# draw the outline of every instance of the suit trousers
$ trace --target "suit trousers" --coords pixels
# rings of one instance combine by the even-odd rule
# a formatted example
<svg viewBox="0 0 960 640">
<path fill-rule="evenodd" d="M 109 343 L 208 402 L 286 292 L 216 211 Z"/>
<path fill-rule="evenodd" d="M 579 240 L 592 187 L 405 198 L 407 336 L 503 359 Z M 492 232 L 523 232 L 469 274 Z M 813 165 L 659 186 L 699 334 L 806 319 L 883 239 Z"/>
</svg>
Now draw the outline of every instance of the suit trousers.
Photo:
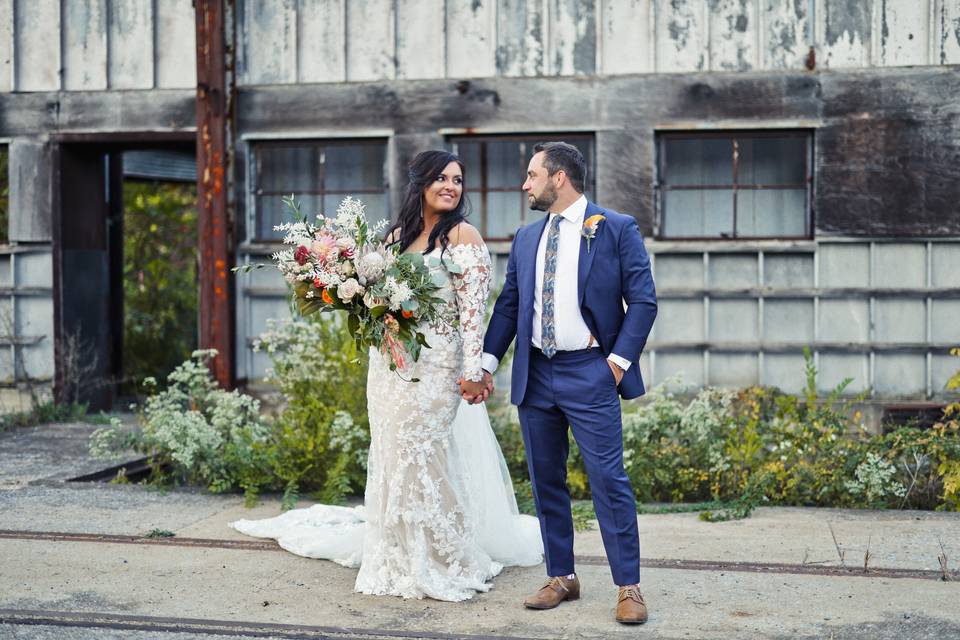
<svg viewBox="0 0 960 640">
<path fill-rule="evenodd" d="M 614 582 L 619 586 L 639 583 L 639 540 L 635 497 L 623 464 L 622 420 L 619 395 L 613 373 L 599 348 L 559 352 L 549 359 L 532 346 L 525 400 L 518 408 L 534 496 L 544 544 L 547 570 L 550 577 L 574 573 L 573 524 L 566 469 L 569 446 L 568 425 L 572 432 L 585 464 L 603 542 Z"/>
</svg>

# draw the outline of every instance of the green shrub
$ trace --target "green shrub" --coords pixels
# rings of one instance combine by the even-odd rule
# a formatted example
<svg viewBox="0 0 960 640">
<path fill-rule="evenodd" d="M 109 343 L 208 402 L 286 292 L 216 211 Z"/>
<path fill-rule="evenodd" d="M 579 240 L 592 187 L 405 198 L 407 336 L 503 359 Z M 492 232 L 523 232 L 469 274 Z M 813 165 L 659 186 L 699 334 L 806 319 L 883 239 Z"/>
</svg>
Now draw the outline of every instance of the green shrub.
<svg viewBox="0 0 960 640">
<path fill-rule="evenodd" d="M 369 443 L 369 430 L 366 406 L 366 353 L 357 353 L 343 326 L 344 320 L 338 312 L 317 314 L 291 321 L 270 321 L 268 330 L 254 344 L 254 349 L 265 352 L 273 362 L 265 380 L 277 385 L 284 398 L 284 406 L 275 423 L 269 448 L 273 474 L 283 485 L 287 494 L 287 504 L 292 504 L 294 494 L 310 491 L 316 498 L 328 503 L 341 502 L 348 494 L 362 492 L 365 481 L 366 456 Z"/>
<path fill-rule="evenodd" d="M 216 354 L 216 350 L 197 350 L 168 376 L 166 388 L 149 396 L 143 406 L 137 409 L 142 430 L 128 434 L 121 430 L 119 419 L 114 419 L 110 427 L 96 430 L 91 438 L 91 453 L 105 458 L 119 449 L 131 448 L 152 457 L 152 480 L 159 484 L 184 483 L 205 485 L 214 493 L 242 489 L 250 503 L 259 491 L 272 485 L 267 446 L 271 431 L 260 414 L 260 401 L 236 391 L 226 391 L 218 387 L 207 364 Z M 151 390 L 157 386 L 154 379 L 148 377 L 144 382 Z"/>
<path fill-rule="evenodd" d="M 273 362 L 267 378 L 277 385 L 285 400 L 279 416 L 269 421 L 260 414 L 260 401 L 239 392 L 219 389 L 207 365 L 216 351 L 197 351 L 169 375 L 167 388 L 158 391 L 152 377 L 145 381 L 152 394 L 138 411 L 141 431 L 124 433 L 118 420 L 92 434 L 91 452 L 104 457 L 128 447 L 152 457 L 152 482 L 199 484 L 214 492 L 243 490 L 250 505 L 262 490 L 284 490 L 284 507 L 292 507 L 301 493 L 308 492 L 324 502 L 340 502 L 349 494 L 363 491 L 369 438 L 366 409 L 364 357 L 352 352 L 352 343 L 339 328 L 339 318 L 326 314 L 317 314 L 306 319 L 271 323 L 270 329 L 255 342 L 255 349 L 265 351 Z"/>
<path fill-rule="evenodd" d="M 651 390 L 641 402 L 623 403 L 624 465 L 639 502 L 698 503 L 713 510 L 700 514 L 706 521 L 746 517 L 758 504 L 866 508 L 960 509 L 960 428 L 953 415 L 960 414 L 960 403 L 947 409 L 944 421 L 930 429 L 902 428 L 886 435 L 867 434 L 851 400 L 840 401 L 849 381 L 844 381 L 823 398 L 818 396 L 813 358 L 806 353 L 806 389 L 800 398 L 770 387 L 750 387 L 736 392 L 704 387 L 691 400 L 683 401 L 661 385 Z M 490 409 L 494 428 L 515 481 L 528 477 L 516 409 L 496 404 Z M 589 489 L 579 452 L 571 438 L 567 477 L 573 499 L 589 498 Z"/>
</svg>

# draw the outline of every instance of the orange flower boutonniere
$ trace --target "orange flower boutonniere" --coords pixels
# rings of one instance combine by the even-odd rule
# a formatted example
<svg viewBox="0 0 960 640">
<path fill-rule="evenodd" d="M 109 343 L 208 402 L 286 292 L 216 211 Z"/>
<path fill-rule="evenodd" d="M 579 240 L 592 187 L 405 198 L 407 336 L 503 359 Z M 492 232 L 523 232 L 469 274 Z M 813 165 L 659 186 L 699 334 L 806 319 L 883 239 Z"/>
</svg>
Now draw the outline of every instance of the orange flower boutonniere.
<svg viewBox="0 0 960 640">
<path fill-rule="evenodd" d="M 591 216 L 584 221 L 581 231 L 581 235 L 586 238 L 588 254 L 590 251 L 590 242 L 595 238 L 600 222 L 604 220 L 605 216 L 601 214 L 598 214 Z"/>
</svg>

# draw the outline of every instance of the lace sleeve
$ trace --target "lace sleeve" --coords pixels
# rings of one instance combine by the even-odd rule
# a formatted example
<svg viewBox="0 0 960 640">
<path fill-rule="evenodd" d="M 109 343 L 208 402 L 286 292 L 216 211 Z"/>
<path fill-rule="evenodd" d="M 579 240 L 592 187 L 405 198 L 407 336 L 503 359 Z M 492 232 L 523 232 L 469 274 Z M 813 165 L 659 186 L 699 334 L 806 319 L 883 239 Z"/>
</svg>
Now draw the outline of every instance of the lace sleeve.
<svg viewBox="0 0 960 640">
<path fill-rule="evenodd" d="M 483 325 L 491 277 L 491 261 L 485 245 L 469 244 L 461 244 L 450 248 L 450 259 L 455 266 L 451 270 L 454 289 L 457 300 L 461 334 L 463 341 L 463 378 L 475 382 L 482 379 L 481 361 L 483 340 Z"/>
</svg>

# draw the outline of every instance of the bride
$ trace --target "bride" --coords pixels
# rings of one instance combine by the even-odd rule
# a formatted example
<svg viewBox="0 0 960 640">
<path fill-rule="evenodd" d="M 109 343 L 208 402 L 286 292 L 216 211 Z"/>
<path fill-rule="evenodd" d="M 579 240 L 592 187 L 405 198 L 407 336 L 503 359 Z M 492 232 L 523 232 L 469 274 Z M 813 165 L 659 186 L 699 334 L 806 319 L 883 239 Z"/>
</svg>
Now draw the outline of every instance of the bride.
<svg viewBox="0 0 960 640">
<path fill-rule="evenodd" d="M 282 547 L 298 555 L 332 560 L 359 570 L 354 590 L 368 594 L 461 601 L 490 588 L 490 581 L 506 565 L 530 566 L 541 562 L 543 549 L 537 518 L 518 515 L 512 484 L 483 403 L 470 404 L 486 397 L 480 366 L 485 308 L 490 281 L 490 256 L 477 230 L 465 222 L 464 165 L 458 157 L 445 151 L 421 152 L 410 164 L 408 190 L 397 222 L 387 233 L 388 243 L 399 243 L 400 251 L 422 253 L 444 283 L 437 295 L 446 301 L 448 322 L 419 326 L 431 348 L 424 348 L 418 360 L 393 373 L 386 358 L 374 348 L 370 350 L 367 396 L 371 438 L 364 505 L 353 509 L 328 505 L 292 510 L 272 519 L 235 521 L 229 525 L 247 535 L 276 539 Z"/>
</svg>

